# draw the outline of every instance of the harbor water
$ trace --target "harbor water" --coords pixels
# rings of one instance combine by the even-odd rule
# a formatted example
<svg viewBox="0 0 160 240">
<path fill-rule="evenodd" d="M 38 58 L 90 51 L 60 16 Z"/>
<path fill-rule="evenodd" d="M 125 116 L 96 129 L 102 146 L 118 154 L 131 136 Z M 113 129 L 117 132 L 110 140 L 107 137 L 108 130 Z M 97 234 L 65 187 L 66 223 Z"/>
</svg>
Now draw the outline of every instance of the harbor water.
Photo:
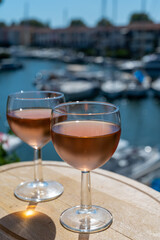
<svg viewBox="0 0 160 240">
<path fill-rule="evenodd" d="M 119 106 L 121 114 L 122 126 L 122 133 L 121 138 L 128 140 L 132 146 L 143 146 L 160 147 L 160 130 L 159 126 L 160 122 L 160 100 L 150 95 L 144 98 L 138 99 L 131 99 L 123 98 L 112 101 L 115 104 Z M 38 59 L 26 59 L 21 61 L 25 66 L 21 69 L 13 71 L 6 71 L 0 72 L 0 132 L 8 132 L 8 124 L 6 118 L 6 108 L 7 96 L 11 93 L 23 90 L 25 91 L 32 90 L 36 90 L 36 87 L 33 83 L 36 75 L 39 71 L 46 70 L 52 70 L 55 72 L 61 69 L 65 69 L 66 65 L 63 63 L 54 61 Z M 16 152 L 22 161 L 27 161 L 33 159 L 33 149 L 24 143 L 16 150 Z M 44 160 L 60 160 L 59 156 L 57 155 L 51 142 L 43 148 L 43 153 L 42 155 Z M 92 100 L 108 101 L 102 96 L 100 95 Z"/>
</svg>

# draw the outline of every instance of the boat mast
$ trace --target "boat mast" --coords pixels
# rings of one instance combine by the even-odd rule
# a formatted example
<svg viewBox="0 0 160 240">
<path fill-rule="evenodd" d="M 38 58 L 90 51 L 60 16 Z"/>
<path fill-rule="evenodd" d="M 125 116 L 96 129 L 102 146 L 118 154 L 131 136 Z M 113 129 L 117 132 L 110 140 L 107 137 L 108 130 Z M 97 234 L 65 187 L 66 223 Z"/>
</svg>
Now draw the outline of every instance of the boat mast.
<svg viewBox="0 0 160 240">
<path fill-rule="evenodd" d="M 62 15 L 63 13 L 63 27 L 68 27 L 69 22 L 68 21 L 68 9 L 66 8 L 64 9 Z"/>
<path fill-rule="evenodd" d="M 141 0 L 141 12 L 144 13 L 146 12 L 146 0 Z"/>
<path fill-rule="evenodd" d="M 141 48 L 140 51 L 140 57 L 142 58 L 144 56 L 145 52 L 145 29 L 143 32 L 143 29 L 141 35 L 140 48 Z M 144 13 L 145 15 L 146 11 L 146 6 L 147 0 L 141 0 L 141 13 Z"/>
<path fill-rule="evenodd" d="M 106 17 L 106 10 L 107 0 L 101 0 L 101 17 L 102 19 Z"/>
<path fill-rule="evenodd" d="M 24 25 L 24 34 L 23 32 L 24 40 L 24 45 L 26 46 L 30 45 L 30 40 L 29 25 L 29 4 L 30 3 L 26 2 L 24 4 L 24 21 L 26 21 L 26 23 Z"/>
<path fill-rule="evenodd" d="M 116 25 L 117 21 L 117 8 L 118 4 L 117 0 L 113 0 L 112 3 L 112 19 L 113 25 Z"/>
<path fill-rule="evenodd" d="M 114 71 L 115 62 L 114 57 L 115 59 L 115 49 L 116 35 L 116 31 L 117 15 L 117 7 L 118 5 L 117 0 L 113 0 L 112 3 L 112 16 L 113 28 L 112 32 L 113 36 L 112 54 L 111 59 L 111 77 L 112 81 L 115 81 L 115 69 Z"/>
</svg>

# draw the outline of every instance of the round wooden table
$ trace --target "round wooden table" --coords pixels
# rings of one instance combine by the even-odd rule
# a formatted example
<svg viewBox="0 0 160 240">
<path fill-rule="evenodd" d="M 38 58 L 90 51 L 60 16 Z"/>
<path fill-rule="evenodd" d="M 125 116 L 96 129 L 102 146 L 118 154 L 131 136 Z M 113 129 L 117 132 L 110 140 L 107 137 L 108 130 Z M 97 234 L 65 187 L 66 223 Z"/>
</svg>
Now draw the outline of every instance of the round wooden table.
<svg viewBox="0 0 160 240">
<path fill-rule="evenodd" d="M 21 201 L 14 196 L 13 192 L 15 188 L 20 182 L 33 179 L 33 162 L 24 162 L 2 166 L 0 170 L 0 240 L 16 239 L 21 240 L 85 240 L 156 240 L 160 239 L 160 194 L 152 189 L 144 185 L 125 177 L 105 170 L 99 169 L 92 171 L 91 175 L 92 191 L 92 203 L 95 205 L 99 205 L 110 210 L 113 215 L 113 223 L 109 229 L 98 233 L 88 234 L 79 234 L 69 231 L 62 227 L 59 221 L 59 217 L 62 211 L 72 206 L 79 205 L 80 199 L 80 171 L 73 168 L 62 162 L 48 161 L 44 161 L 43 166 L 44 178 L 50 180 L 55 180 L 63 184 L 64 188 L 64 194 L 55 200 L 41 203 L 25 202 Z"/>
</svg>

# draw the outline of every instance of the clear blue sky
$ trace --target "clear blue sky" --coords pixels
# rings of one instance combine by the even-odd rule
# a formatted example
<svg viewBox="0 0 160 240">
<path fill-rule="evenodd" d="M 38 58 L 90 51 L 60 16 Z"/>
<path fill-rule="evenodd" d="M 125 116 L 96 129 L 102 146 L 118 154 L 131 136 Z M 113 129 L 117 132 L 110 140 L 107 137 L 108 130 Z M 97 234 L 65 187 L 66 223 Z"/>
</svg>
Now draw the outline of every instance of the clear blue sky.
<svg viewBox="0 0 160 240">
<path fill-rule="evenodd" d="M 65 27 L 69 23 L 71 19 L 77 18 L 81 18 L 88 26 L 94 26 L 101 17 L 103 13 L 103 15 L 113 22 L 118 25 L 123 25 L 127 24 L 130 16 L 134 12 L 141 12 L 143 8 L 146 13 L 150 15 L 150 16 L 156 23 L 160 23 L 160 0 L 3 0 L 3 4 L 0 5 L 0 21 L 4 21 L 9 24 L 13 21 L 18 22 L 26 17 L 31 18 L 36 18 L 44 22 L 49 22 L 52 27 Z M 102 2 L 105 2 L 105 4 L 102 12 Z"/>
</svg>

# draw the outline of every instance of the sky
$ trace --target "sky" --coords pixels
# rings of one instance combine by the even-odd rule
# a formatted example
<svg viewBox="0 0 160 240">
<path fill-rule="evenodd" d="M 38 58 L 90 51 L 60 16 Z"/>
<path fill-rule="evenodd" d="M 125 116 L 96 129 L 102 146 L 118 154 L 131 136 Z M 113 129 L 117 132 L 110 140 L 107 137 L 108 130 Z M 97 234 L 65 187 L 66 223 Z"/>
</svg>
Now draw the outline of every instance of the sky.
<svg viewBox="0 0 160 240">
<path fill-rule="evenodd" d="M 16 0 L 3 0 L 3 2 L 0 6 L 0 21 L 4 21 L 8 24 L 14 22 L 18 23 L 20 21 L 25 18 L 35 18 L 45 23 L 49 23 L 52 28 L 67 27 L 72 19 L 81 19 L 90 27 L 95 26 L 98 21 L 102 18 L 102 16 L 107 18 L 113 23 L 117 25 L 124 25 L 128 24 L 129 20 L 131 14 L 135 12 L 142 12 L 142 10 L 148 14 L 155 23 L 160 23 L 160 0 L 78 0 Z"/>
</svg>

